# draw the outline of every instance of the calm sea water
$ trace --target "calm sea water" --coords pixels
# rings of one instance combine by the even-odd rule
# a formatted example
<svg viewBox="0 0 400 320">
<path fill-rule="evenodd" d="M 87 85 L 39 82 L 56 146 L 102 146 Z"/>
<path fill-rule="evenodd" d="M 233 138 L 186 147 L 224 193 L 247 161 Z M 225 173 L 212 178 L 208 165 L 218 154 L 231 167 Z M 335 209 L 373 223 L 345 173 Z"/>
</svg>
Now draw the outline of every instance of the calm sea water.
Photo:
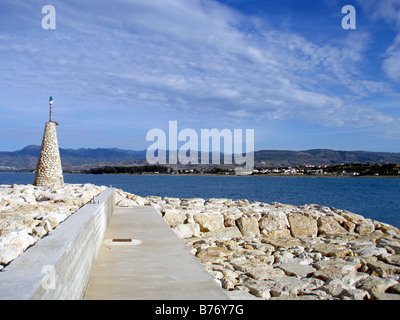
<svg viewBox="0 0 400 320">
<path fill-rule="evenodd" d="M 154 195 L 162 197 L 166 196 L 184 198 L 198 197 L 203 198 L 216 198 L 247 199 L 252 201 L 271 202 L 278 202 L 297 205 L 316 204 L 345 209 L 372 219 L 390 224 L 400 228 L 400 179 L 394 178 L 339 178 L 317 177 L 254 177 L 220 176 L 131 175 L 92 175 L 64 174 L 65 183 L 91 183 L 97 185 L 112 186 L 141 196 Z M 0 184 L 33 184 L 34 175 L 26 173 L 0 173 Z"/>
</svg>

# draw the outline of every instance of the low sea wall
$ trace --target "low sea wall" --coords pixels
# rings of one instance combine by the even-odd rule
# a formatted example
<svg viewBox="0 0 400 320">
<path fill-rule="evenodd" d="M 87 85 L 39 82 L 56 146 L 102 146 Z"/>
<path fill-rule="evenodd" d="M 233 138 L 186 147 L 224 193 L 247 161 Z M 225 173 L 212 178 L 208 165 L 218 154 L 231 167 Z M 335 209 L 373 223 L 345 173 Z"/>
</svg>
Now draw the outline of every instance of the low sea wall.
<svg viewBox="0 0 400 320">
<path fill-rule="evenodd" d="M 34 245 L 13 261 L 0 273 L 0 299 L 20 300 L 35 299 L 82 299 L 90 277 L 94 261 L 97 255 L 115 204 L 115 189 L 109 188 L 93 199 L 94 200 L 81 208 Z"/>
</svg>

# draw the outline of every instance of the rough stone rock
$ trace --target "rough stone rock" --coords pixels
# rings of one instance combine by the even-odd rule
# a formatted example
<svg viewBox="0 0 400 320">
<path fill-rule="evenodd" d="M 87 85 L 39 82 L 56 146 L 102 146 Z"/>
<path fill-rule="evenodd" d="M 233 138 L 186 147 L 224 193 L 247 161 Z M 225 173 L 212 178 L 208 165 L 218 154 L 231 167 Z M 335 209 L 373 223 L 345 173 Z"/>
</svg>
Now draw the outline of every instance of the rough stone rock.
<svg viewBox="0 0 400 320">
<path fill-rule="evenodd" d="M 340 258 L 331 258 L 333 259 L 328 259 L 317 262 L 313 265 L 318 270 L 313 273 L 313 277 L 326 281 L 333 278 L 342 279 L 342 280 L 347 277 L 347 282 L 352 284 L 364 276 L 368 276 L 368 274 L 356 272 L 362 266 L 361 262 L 354 262 L 346 261 Z"/>
<path fill-rule="evenodd" d="M 383 258 L 383 261 L 392 265 L 400 266 L 400 255 L 396 254 L 398 255 L 390 255 Z"/>
<path fill-rule="evenodd" d="M 301 240 L 296 238 L 286 239 L 281 239 L 283 238 L 277 239 L 263 238 L 262 241 L 264 243 L 269 244 L 277 248 L 282 248 L 286 249 L 295 247 L 304 244 Z"/>
<path fill-rule="evenodd" d="M 390 278 L 382 278 L 375 276 L 370 276 L 368 277 L 360 280 L 355 284 L 358 289 L 361 289 L 367 291 L 372 295 L 373 295 L 377 293 L 385 293 L 386 290 L 391 287 L 399 283 L 395 280 Z"/>
<path fill-rule="evenodd" d="M 269 300 L 271 297 L 271 293 L 270 295 L 271 286 L 275 283 L 272 281 L 255 280 L 248 278 L 250 279 L 246 279 L 245 285 L 249 290 L 250 293 L 255 296 L 261 298 L 265 300 Z"/>
<path fill-rule="evenodd" d="M 347 256 L 352 254 L 352 251 L 344 246 L 328 243 L 318 243 L 313 246 L 314 250 L 321 253 L 323 255 L 329 257 L 342 257 Z"/>
<path fill-rule="evenodd" d="M 39 226 L 43 227 L 44 229 L 47 233 L 51 231 L 52 229 L 50 222 L 47 220 L 43 220 L 40 224 Z"/>
<path fill-rule="evenodd" d="M 318 227 L 318 230 L 319 234 L 326 235 L 342 234 L 347 233 L 347 230 L 342 227 L 332 216 L 326 216 L 318 219 L 317 223 Z"/>
<path fill-rule="evenodd" d="M 35 238 L 29 235 L 25 228 L 20 228 L 8 232 L 4 234 L 0 237 L 0 264 L 7 264 L 20 255 L 30 246 L 36 242 Z"/>
<path fill-rule="evenodd" d="M 260 300 L 262 299 L 258 297 L 245 291 L 239 290 L 231 290 L 233 291 L 228 291 L 227 293 L 231 300 Z"/>
<path fill-rule="evenodd" d="M 269 214 L 264 214 L 259 221 L 259 228 L 261 229 L 261 233 L 267 237 L 275 238 L 284 237 L 290 237 L 289 223 L 286 215 L 283 211 L 277 210 L 272 211 L 267 213 Z"/>
<path fill-rule="evenodd" d="M 293 237 L 316 237 L 318 233 L 318 229 L 317 222 L 310 214 L 303 212 L 295 212 L 291 213 L 287 216 L 290 226 L 290 230 Z"/>
<path fill-rule="evenodd" d="M 174 227 L 173 226 L 173 231 L 176 233 L 179 238 L 184 238 L 182 239 L 194 237 L 199 237 L 201 236 L 200 232 L 200 228 L 198 224 L 189 223 L 187 224 L 181 224 Z"/>
<path fill-rule="evenodd" d="M 191 198 L 189 199 L 181 199 L 181 203 L 180 204 L 182 207 L 187 206 L 194 206 L 192 207 L 199 206 L 203 206 L 205 202 L 205 199 L 199 198 Z"/>
<path fill-rule="evenodd" d="M 181 199 L 180 198 L 170 197 L 164 197 L 163 200 L 167 203 L 165 204 L 180 205 L 181 201 Z"/>
<path fill-rule="evenodd" d="M 388 239 L 382 238 L 377 240 L 377 246 L 381 247 L 388 248 L 392 249 L 396 254 L 400 254 L 400 240 L 394 239 Z"/>
<path fill-rule="evenodd" d="M 400 294 L 400 283 L 399 283 L 395 285 L 390 287 L 389 290 L 391 293 Z"/>
<path fill-rule="evenodd" d="M 336 278 L 331 278 L 326 281 L 324 285 L 319 288 L 319 289 L 324 291 L 330 295 L 334 297 L 338 297 L 342 292 L 344 289 L 344 285 L 340 279 Z"/>
<path fill-rule="evenodd" d="M 43 216 L 43 220 L 45 220 L 49 221 L 51 228 L 54 229 L 62 222 L 68 217 L 66 214 L 58 212 L 48 212 Z"/>
<path fill-rule="evenodd" d="M 340 212 L 340 215 L 344 218 L 349 222 L 353 223 L 356 225 L 360 223 L 360 222 L 364 220 L 364 217 L 360 215 L 343 210 L 343 211 Z"/>
<path fill-rule="evenodd" d="M 232 255 L 233 253 L 229 250 L 227 248 L 214 246 L 213 247 L 209 247 L 200 251 L 200 252 L 195 256 L 202 261 L 208 261 L 216 259 L 214 258 L 219 258 Z"/>
<path fill-rule="evenodd" d="M 236 262 L 232 263 L 232 264 L 235 269 L 245 273 L 248 276 L 256 280 L 263 280 L 268 279 L 275 276 L 284 276 L 284 272 L 280 269 L 276 268 L 274 268 L 270 265 L 262 262 L 248 262 L 240 263 Z"/>
<path fill-rule="evenodd" d="M 352 300 L 363 300 L 370 299 L 370 295 L 367 291 L 355 288 L 356 287 L 350 286 L 344 286 L 342 290 L 340 295 L 342 299 L 346 298 L 347 297 L 351 299 Z"/>
<path fill-rule="evenodd" d="M 364 219 L 356 226 L 355 231 L 361 235 L 364 235 L 372 232 L 375 230 L 374 223 L 369 219 Z"/>
<path fill-rule="evenodd" d="M 244 237 L 250 238 L 254 238 L 260 236 L 260 231 L 258 221 L 256 217 L 250 216 L 251 217 L 245 216 L 241 216 L 236 222 L 240 231 Z"/>
<path fill-rule="evenodd" d="M 223 229 L 208 232 L 204 233 L 203 238 L 215 241 L 218 240 L 228 240 L 238 238 L 242 238 L 242 235 L 239 229 L 235 226 L 231 227 L 227 227 Z"/>
<path fill-rule="evenodd" d="M 272 231 L 268 232 L 265 231 L 265 229 L 261 231 L 261 232 L 265 238 L 271 238 L 275 239 L 278 238 L 290 238 L 292 237 L 289 229 L 279 230 Z"/>
<path fill-rule="evenodd" d="M 272 282 L 272 284 L 270 288 L 270 292 L 271 296 L 276 297 L 296 297 L 301 291 L 306 289 L 309 285 L 309 283 L 300 279 L 296 277 L 289 276 L 287 277 L 274 277 L 268 280 Z"/>
<path fill-rule="evenodd" d="M 387 254 L 387 252 L 385 248 L 374 247 L 372 248 L 365 248 L 354 250 L 354 253 L 358 255 L 359 256 L 365 257 L 369 257 L 383 255 Z"/>
<path fill-rule="evenodd" d="M 41 238 L 47 234 L 49 232 L 42 226 L 37 226 L 33 228 L 32 232 L 33 236 L 38 237 L 36 238 Z"/>
<path fill-rule="evenodd" d="M 138 206 L 143 206 L 145 205 L 145 201 L 144 198 L 137 195 L 131 194 L 127 194 L 127 199 L 128 199 L 134 202 L 134 207 L 135 205 Z"/>
<path fill-rule="evenodd" d="M 279 264 L 276 266 L 278 267 L 284 271 L 286 275 L 290 276 L 294 276 L 300 278 L 307 277 L 314 273 L 316 270 L 315 268 L 309 265 L 303 265 L 298 262 L 294 260 L 290 261 L 286 261 Z"/>
<path fill-rule="evenodd" d="M 307 286 L 305 287 L 301 290 L 301 294 L 310 294 L 312 291 L 317 289 L 326 283 L 323 280 L 310 277 L 312 278 L 303 278 L 301 279 L 307 283 Z"/>
<path fill-rule="evenodd" d="M 166 222 L 171 226 L 169 227 L 174 227 L 180 224 L 183 224 L 187 218 L 185 214 L 181 211 L 172 209 L 166 209 L 165 208 L 163 217 Z"/>
<path fill-rule="evenodd" d="M 202 232 L 206 232 L 218 230 L 225 228 L 223 215 L 217 212 L 203 212 L 201 213 L 195 214 L 193 217 L 195 222 L 199 224 L 200 225 L 200 229 Z"/>
<path fill-rule="evenodd" d="M 157 208 L 157 205 L 161 206 L 165 204 L 165 202 L 161 197 L 157 196 L 148 196 L 144 198 L 143 197 L 144 203 L 144 205 L 155 205 Z"/>
<path fill-rule="evenodd" d="M 400 300 L 400 294 L 386 293 L 375 293 L 374 296 L 375 299 L 378 300 Z"/>
<path fill-rule="evenodd" d="M 226 214 L 225 212 L 224 217 L 224 226 L 227 227 L 232 227 L 236 225 L 236 218 L 231 214 Z"/>
<path fill-rule="evenodd" d="M 391 275 L 400 273 L 400 267 L 385 263 L 386 262 L 380 261 L 371 261 L 366 265 L 373 271 L 380 276 L 385 278 Z"/>
<path fill-rule="evenodd" d="M 205 206 L 212 204 L 212 205 L 216 205 L 220 206 L 225 204 L 228 203 L 232 202 L 232 200 L 231 199 L 223 198 L 211 198 L 206 200 L 205 199 L 204 205 L 207 205 Z"/>
</svg>

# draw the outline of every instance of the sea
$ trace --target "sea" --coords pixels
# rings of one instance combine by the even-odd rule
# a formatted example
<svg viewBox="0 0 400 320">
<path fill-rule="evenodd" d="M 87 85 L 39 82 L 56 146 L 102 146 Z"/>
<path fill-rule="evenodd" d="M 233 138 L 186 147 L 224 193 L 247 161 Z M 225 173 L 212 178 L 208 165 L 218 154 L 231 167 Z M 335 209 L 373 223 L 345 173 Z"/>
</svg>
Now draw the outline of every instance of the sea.
<svg viewBox="0 0 400 320">
<path fill-rule="evenodd" d="M 274 202 L 297 205 L 313 204 L 344 209 L 381 222 L 387 223 L 400 228 L 400 178 L 366 177 L 316 177 L 308 176 L 304 177 L 282 176 L 247 176 L 181 175 L 102 175 L 80 174 L 64 174 L 64 183 L 78 184 L 91 183 L 97 185 L 111 186 L 143 197 L 150 195 L 165 197 L 192 198 L 215 198 L 244 199 L 269 203 Z M 23 184 L 32 184 L 34 179 L 34 173 L 0 173 L 0 185 Z"/>
</svg>

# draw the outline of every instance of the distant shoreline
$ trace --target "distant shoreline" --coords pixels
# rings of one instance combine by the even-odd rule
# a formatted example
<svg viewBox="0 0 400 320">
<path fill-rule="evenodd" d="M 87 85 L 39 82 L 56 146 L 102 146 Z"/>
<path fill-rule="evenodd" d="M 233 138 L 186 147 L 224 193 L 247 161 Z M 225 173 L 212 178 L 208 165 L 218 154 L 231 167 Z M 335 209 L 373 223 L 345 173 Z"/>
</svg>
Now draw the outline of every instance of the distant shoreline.
<svg viewBox="0 0 400 320">
<path fill-rule="evenodd" d="M 79 175 L 89 175 L 100 176 L 105 175 L 116 176 L 120 175 L 121 176 L 207 176 L 230 177 L 272 177 L 295 178 L 356 178 L 371 178 L 378 179 L 382 178 L 399 179 L 400 175 L 399 176 L 389 175 L 382 175 L 378 176 L 370 175 L 362 175 L 357 176 L 351 175 L 346 175 L 316 174 L 310 175 L 288 174 L 264 174 L 246 175 L 224 174 L 219 174 L 201 173 L 197 174 L 193 173 L 175 174 L 166 174 L 162 173 L 158 174 L 154 173 L 147 173 L 143 174 L 139 173 L 130 174 L 126 173 L 118 173 L 114 174 L 106 173 L 102 174 L 84 173 L 68 172 L 64 172 L 64 174 Z M 4 171 L 0 171 L 0 174 L 4 173 L 25 174 L 35 174 L 32 172 L 22 172 Z"/>
<path fill-rule="evenodd" d="M 199 174 L 190 173 L 180 174 L 158 174 L 154 173 L 138 174 L 128 174 L 124 173 L 118 174 L 95 174 L 87 173 L 88 174 L 96 176 L 97 175 L 101 176 L 102 175 L 110 175 L 114 176 L 121 175 L 156 176 L 208 176 L 231 177 L 283 177 L 287 178 L 291 177 L 300 178 L 312 178 L 316 177 L 321 178 L 379 178 L 400 178 L 400 176 L 355 176 L 351 175 L 347 176 L 329 175 L 298 175 L 292 174 L 294 175 L 288 174 L 266 174 L 246 175 L 224 174 L 209 174 L 205 173 Z M 68 174 L 80 174 L 85 175 L 86 173 L 65 173 Z"/>
</svg>

